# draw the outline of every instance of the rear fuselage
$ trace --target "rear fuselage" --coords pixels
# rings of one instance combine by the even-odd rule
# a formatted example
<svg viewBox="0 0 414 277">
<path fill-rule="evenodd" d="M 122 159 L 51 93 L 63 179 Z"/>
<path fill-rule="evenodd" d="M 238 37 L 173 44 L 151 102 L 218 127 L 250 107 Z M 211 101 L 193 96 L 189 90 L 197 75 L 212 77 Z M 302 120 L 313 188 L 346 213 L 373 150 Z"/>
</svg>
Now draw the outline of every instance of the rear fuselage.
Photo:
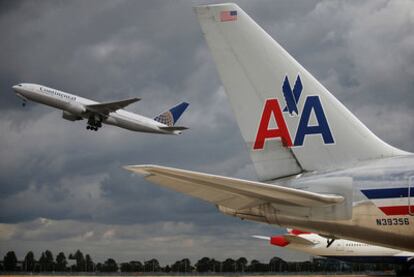
<svg viewBox="0 0 414 277">
<path fill-rule="evenodd" d="M 283 180 L 285 186 L 323 193 L 343 192 L 347 191 L 340 184 L 332 183 L 327 186 L 320 185 L 321 180 L 334 180 L 348 177 L 352 182 L 351 190 L 350 213 L 348 218 L 344 217 L 345 213 L 339 212 L 331 207 L 327 207 L 323 209 L 314 209 L 306 207 L 295 207 L 276 204 L 269 204 L 244 210 L 246 219 L 253 219 L 291 228 L 301 229 L 325 235 L 334 238 L 343 238 L 396 248 L 409 251 L 414 251 L 414 182 L 414 155 L 382 159 L 362 163 L 354 167 L 321 173 L 319 172 L 304 174 Z M 343 209 L 347 209 L 345 202 Z M 276 180 L 280 184 L 282 180 Z"/>
</svg>

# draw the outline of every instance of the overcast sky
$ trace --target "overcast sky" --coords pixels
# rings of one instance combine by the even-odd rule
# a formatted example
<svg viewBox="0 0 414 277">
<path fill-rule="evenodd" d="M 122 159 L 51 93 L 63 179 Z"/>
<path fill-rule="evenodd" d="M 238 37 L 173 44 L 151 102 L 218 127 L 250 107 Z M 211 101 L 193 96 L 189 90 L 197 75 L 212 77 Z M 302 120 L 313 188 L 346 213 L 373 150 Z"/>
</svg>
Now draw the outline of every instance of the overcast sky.
<svg viewBox="0 0 414 277">
<path fill-rule="evenodd" d="M 28 250 L 33 250 L 37 258 L 43 250 L 73 252 L 77 249 L 90 254 L 99 261 L 112 256 L 118 261 L 145 260 L 154 257 L 165 263 L 188 257 L 194 262 L 205 255 L 219 259 L 243 256 L 267 261 L 275 255 L 291 260 L 302 260 L 308 256 L 274 247 L 250 238 L 251 235 L 271 235 L 283 232 L 280 228 L 241 220 L 220 214 L 213 206 L 152 184 L 122 169 L 122 165 L 151 163 L 243 178 L 256 179 L 254 171 L 200 28 L 191 7 L 203 1 L 4 1 L 0 2 L 0 108 L 2 112 L 0 119 L 0 256 L 13 249 L 21 259 Z M 242 1 L 236 2 L 262 26 L 376 134 L 390 144 L 408 151 L 414 151 L 414 111 L 414 2 L 410 1 Z M 130 106 L 128 110 L 152 117 L 180 101 L 189 101 L 190 107 L 180 120 L 180 125 L 189 126 L 189 130 L 179 137 L 137 133 L 106 125 L 97 132 L 86 131 L 86 121 L 72 122 L 62 120 L 60 111 L 31 102 L 24 109 L 10 87 L 19 82 L 38 83 L 99 101 L 116 100 L 139 96 L 143 100 Z"/>
</svg>

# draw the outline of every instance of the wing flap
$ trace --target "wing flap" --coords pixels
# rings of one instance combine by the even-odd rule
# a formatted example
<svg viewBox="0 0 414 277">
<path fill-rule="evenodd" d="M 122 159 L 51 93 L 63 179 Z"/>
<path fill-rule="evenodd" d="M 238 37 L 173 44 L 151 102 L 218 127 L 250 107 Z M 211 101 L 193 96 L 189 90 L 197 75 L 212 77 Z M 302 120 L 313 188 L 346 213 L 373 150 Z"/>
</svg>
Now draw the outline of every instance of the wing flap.
<svg viewBox="0 0 414 277">
<path fill-rule="evenodd" d="M 339 195 L 323 194 L 305 191 L 276 185 L 209 174 L 154 165 L 134 165 L 130 166 L 126 166 L 125 169 L 141 174 L 149 181 L 207 201 L 220 205 L 222 201 L 227 201 L 230 203 L 238 203 L 231 206 L 238 206 L 238 208 L 250 206 L 254 203 L 278 203 L 306 207 L 321 207 L 338 204 L 344 201 L 344 197 Z M 224 198 L 215 198 L 218 192 Z M 228 199 L 235 198 L 231 200 Z"/>
<path fill-rule="evenodd" d="M 134 97 L 136 98 L 127 99 L 118 101 L 108 102 L 96 104 L 86 105 L 86 109 L 92 112 L 108 115 L 111 112 L 115 112 L 116 110 L 124 108 L 129 105 L 136 102 L 142 100 L 139 98 Z"/>
</svg>

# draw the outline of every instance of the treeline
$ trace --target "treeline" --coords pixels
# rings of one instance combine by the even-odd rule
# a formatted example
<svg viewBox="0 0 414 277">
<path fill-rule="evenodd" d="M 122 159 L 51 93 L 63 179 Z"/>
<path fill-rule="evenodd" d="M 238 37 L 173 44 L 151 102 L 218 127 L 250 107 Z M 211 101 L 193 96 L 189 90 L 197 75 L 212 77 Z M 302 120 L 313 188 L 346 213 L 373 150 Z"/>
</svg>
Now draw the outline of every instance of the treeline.
<svg viewBox="0 0 414 277">
<path fill-rule="evenodd" d="M 109 258 L 103 263 L 95 263 L 89 254 L 85 255 L 79 250 L 66 256 L 63 252 L 58 253 L 55 258 L 51 251 L 45 250 L 37 261 L 32 251 L 27 252 L 23 261 L 18 261 L 14 251 L 9 251 L 0 262 L 0 270 L 10 272 L 20 271 L 21 272 L 131 272 L 150 272 L 167 273 L 171 272 L 188 273 L 232 273 L 253 272 L 257 273 L 274 272 L 351 272 L 377 271 L 398 270 L 397 266 L 388 264 L 351 264 L 329 259 L 313 259 L 312 261 L 298 262 L 287 262 L 277 257 L 270 259 L 269 263 L 262 263 L 257 260 L 249 261 L 243 257 L 236 259 L 229 258 L 221 261 L 206 257 L 199 260 L 194 264 L 187 258 L 177 261 L 172 264 L 161 266 L 157 259 L 151 259 L 143 262 L 139 261 L 134 261 L 118 263 L 113 259 Z"/>
</svg>

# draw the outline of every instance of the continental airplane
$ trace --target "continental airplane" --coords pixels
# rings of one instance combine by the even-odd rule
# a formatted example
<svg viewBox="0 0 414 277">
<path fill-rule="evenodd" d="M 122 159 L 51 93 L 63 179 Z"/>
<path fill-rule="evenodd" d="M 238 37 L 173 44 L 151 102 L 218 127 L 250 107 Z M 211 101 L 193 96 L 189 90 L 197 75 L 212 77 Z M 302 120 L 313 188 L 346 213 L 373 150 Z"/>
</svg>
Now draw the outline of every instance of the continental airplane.
<svg viewBox="0 0 414 277">
<path fill-rule="evenodd" d="M 101 103 L 41 85 L 26 83 L 22 83 L 12 87 L 16 95 L 23 100 L 23 106 L 25 106 L 27 101 L 29 100 L 50 106 L 64 111 L 62 117 L 67 120 L 72 121 L 87 119 L 87 125 L 86 129 L 96 131 L 102 127 L 102 123 L 116 126 L 133 131 L 150 133 L 169 134 L 179 134 L 187 127 L 174 126 L 177 121 L 188 106 L 188 103 L 183 102 L 152 119 L 124 110 L 125 107 L 140 100 L 139 98 L 134 98 L 118 101 Z"/>
<path fill-rule="evenodd" d="M 349 262 L 368 263 L 384 263 L 401 264 L 405 267 L 405 271 L 409 270 L 414 272 L 414 253 L 378 246 L 371 245 L 364 243 L 341 239 L 335 240 L 331 240 L 316 234 L 292 229 L 288 229 L 288 233 L 281 235 L 269 237 L 265 236 L 252 236 L 256 238 L 269 241 L 269 243 L 273 245 L 307 253 L 316 256 L 320 256 Z"/>
<path fill-rule="evenodd" d="M 414 251 L 414 155 L 391 146 L 377 137 L 286 51 L 236 4 L 199 5 L 195 10 L 203 32 L 236 117 L 242 136 L 249 150 L 259 181 L 254 181 L 154 165 L 126 165 L 126 169 L 145 176 L 148 181 L 202 199 L 215 205 L 221 213 L 241 218 L 316 233 L 331 239 L 340 238 L 407 251 Z"/>
</svg>

